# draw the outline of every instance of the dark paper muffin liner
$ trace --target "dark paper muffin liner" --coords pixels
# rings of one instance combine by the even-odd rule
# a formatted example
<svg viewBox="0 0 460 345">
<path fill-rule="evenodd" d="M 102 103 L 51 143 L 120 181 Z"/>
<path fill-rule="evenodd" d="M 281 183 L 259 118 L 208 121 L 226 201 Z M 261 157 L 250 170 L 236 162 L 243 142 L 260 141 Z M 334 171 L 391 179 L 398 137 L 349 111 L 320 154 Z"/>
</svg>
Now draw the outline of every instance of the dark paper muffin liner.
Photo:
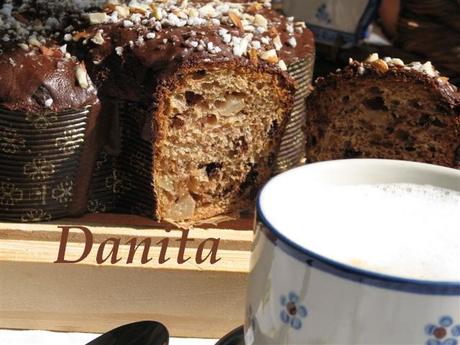
<svg viewBox="0 0 460 345">
<path fill-rule="evenodd" d="M 113 156 L 105 151 L 101 153 L 96 163 L 95 173 L 93 178 L 88 208 L 88 212 L 112 212 L 148 216 L 152 217 L 154 211 L 152 179 L 152 149 L 151 140 L 143 140 L 142 131 L 146 121 L 150 121 L 151 115 L 134 104 L 128 103 L 118 103 L 118 113 L 123 114 L 120 118 L 120 151 L 118 155 Z"/>
<path fill-rule="evenodd" d="M 26 222 L 51 220 L 71 215 L 70 207 L 72 203 L 85 140 L 86 129 L 91 108 L 86 108 L 79 111 L 68 111 L 60 113 L 32 113 L 12 112 L 0 108 L 0 219 Z"/>
<path fill-rule="evenodd" d="M 288 66 L 288 71 L 297 82 L 293 109 L 281 143 L 280 149 L 276 165 L 276 173 L 280 173 L 305 163 L 305 158 L 306 136 L 302 128 L 306 122 L 306 98 L 310 91 L 310 86 L 313 78 L 314 58 L 314 53 L 307 58 L 298 60 Z"/>
</svg>

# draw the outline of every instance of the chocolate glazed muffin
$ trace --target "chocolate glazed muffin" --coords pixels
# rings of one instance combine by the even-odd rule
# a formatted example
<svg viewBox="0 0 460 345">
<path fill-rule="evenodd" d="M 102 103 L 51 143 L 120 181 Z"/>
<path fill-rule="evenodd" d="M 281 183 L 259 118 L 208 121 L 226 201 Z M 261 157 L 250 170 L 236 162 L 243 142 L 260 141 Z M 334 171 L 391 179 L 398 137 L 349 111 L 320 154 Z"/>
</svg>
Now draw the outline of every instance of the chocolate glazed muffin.
<svg viewBox="0 0 460 345">
<path fill-rule="evenodd" d="M 7 141 L 20 140 L 13 156 L 7 152 L 0 158 L 15 169 L 6 170 L 2 197 L 5 217 L 16 217 L 31 209 L 34 214 L 24 220 L 50 219 L 55 216 L 80 213 L 87 198 L 87 189 L 95 158 L 99 154 L 91 189 L 90 211 L 114 211 L 146 214 L 159 220 L 186 221 L 192 222 L 251 206 L 258 189 L 274 172 L 281 140 L 294 103 L 303 105 L 304 90 L 297 92 L 295 82 L 288 72 L 295 64 L 313 56 L 313 38 L 303 23 L 297 23 L 272 11 L 269 1 L 243 2 L 169 0 L 165 1 L 60 1 L 25 0 L 5 3 L 2 10 L 2 23 L 5 30 L 2 46 L 2 78 L 7 78 L 12 87 L 4 88 L 0 100 L 2 108 Z M 34 123 L 27 119 L 34 116 L 40 119 L 40 128 Z M 298 74 L 302 84 L 308 79 Z"/>
<path fill-rule="evenodd" d="M 144 213 L 159 220 L 186 221 L 193 222 L 251 206 L 258 189 L 273 173 L 282 135 L 292 109 L 295 92 L 295 84 L 287 72 L 288 66 L 313 52 L 312 36 L 303 23 L 297 23 L 272 11 L 269 2 L 256 2 L 240 3 L 216 1 L 145 1 L 147 2 L 112 3 L 86 14 L 88 26 L 72 33 L 67 38 L 86 65 L 90 74 L 97 84 L 102 103 L 113 110 L 113 118 L 119 118 L 120 127 L 112 127 L 113 133 L 122 133 L 114 161 L 107 158 L 106 152 L 101 158 L 99 166 L 101 174 L 113 167 L 110 179 L 94 178 L 106 186 L 96 185 L 90 205 L 91 210 L 106 210 L 109 204 L 120 212 Z"/>
<path fill-rule="evenodd" d="M 399 59 L 386 58 L 381 59 L 374 53 L 365 63 L 353 61 L 344 69 L 316 81 L 315 89 L 307 102 L 307 108 L 310 114 L 306 127 L 308 137 L 307 158 L 310 162 L 348 158 L 381 158 L 423 162 L 460 169 L 460 95 L 455 87 L 449 83 L 448 78 L 441 77 L 429 62 L 425 63 L 415 62 L 407 65 Z"/>
<path fill-rule="evenodd" d="M 38 13 L 28 6 L 15 7 L 6 1 L 0 11 L 0 51 L 0 160 L 2 167 L 0 174 L 0 217 L 4 219 L 30 221 L 40 221 L 65 216 L 82 214 L 86 209 L 89 184 L 97 150 L 97 120 L 100 109 L 96 92 L 86 71 L 84 63 L 67 53 L 65 46 L 60 46 L 50 35 L 59 23 L 57 18 L 40 21 Z"/>
</svg>

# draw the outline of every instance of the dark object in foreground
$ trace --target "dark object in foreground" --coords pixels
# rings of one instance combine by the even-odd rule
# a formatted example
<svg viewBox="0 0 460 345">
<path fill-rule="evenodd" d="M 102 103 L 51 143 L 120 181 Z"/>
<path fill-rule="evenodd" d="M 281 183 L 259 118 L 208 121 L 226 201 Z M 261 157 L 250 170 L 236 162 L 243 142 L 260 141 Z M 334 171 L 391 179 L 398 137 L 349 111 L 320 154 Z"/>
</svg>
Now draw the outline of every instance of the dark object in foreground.
<svg viewBox="0 0 460 345">
<path fill-rule="evenodd" d="M 86 345 L 167 345 L 169 342 L 169 333 L 165 326 L 160 323 L 151 321 L 143 321 L 122 326 L 104 334 Z"/>
<path fill-rule="evenodd" d="M 219 341 L 216 345 L 245 345 L 244 338 L 244 330 L 243 326 L 241 326 L 227 335 Z"/>
<path fill-rule="evenodd" d="M 108 332 L 85 345 L 165 345 L 169 344 L 169 334 L 167 328 L 160 323 L 152 321 L 143 321 L 122 326 Z M 244 345 L 244 328 L 241 326 L 228 334 L 220 340 L 216 345 Z"/>
</svg>

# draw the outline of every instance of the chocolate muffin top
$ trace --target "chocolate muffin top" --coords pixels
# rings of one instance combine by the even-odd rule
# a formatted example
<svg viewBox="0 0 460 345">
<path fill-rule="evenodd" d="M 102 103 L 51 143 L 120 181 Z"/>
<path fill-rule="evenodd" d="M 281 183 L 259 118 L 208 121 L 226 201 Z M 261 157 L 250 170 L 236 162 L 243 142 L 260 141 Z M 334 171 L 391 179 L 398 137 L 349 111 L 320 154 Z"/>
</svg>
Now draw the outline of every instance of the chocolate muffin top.
<svg viewBox="0 0 460 345">
<path fill-rule="evenodd" d="M 83 13 L 89 25 L 82 30 L 66 34 L 65 41 L 80 41 L 91 46 L 91 53 L 96 64 L 113 52 L 122 55 L 125 49 L 132 49 L 147 64 L 186 58 L 192 55 L 206 56 L 213 59 L 236 57 L 244 57 L 254 61 L 258 60 L 277 65 L 284 71 L 287 65 L 298 57 L 307 55 L 313 48 L 313 38 L 303 22 L 294 22 L 293 18 L 287 18 L 271 10 L 270 1 L 240 3 L 236 2 L 208 1 L 170 0 L 166 1 L 134 1 L 124 2 L 110 1 L 102 7 L 100 11 Z"/>
<path fill-rule="evenodd" d="M 0 80 L 5 86 L 0 91 L 0 107 L 17 111 L 62 111 L 68 109 L 79 109 L 96 101 L 97 93 L 89 75 L 99 81 L 100 77 L 95 71 L 109 58 L 120 57 L 123 61 L 127 56 L 136 58 L 132 67 L 143 73 L 148 70 L 155 72 L 193 61 L 212 62 L 231 59 L 283 71 L 298 58 L 312 53 L 314 44 L 312 35 L 303 22 L 295 22 L 293 18 L 287 18 L 272 10 L 270 1 L 241 2 L 190 0 L 103 0 L 66 0 L 62 1 L 26 0 L 15 2 L 9 0 L 4 3 L 0 11 Z M 111 73 L 108 68 L 103 72 L 107 75 Z"/>
<path fill-rule="evenodd" d="M 39 3 L 25 2 L 16 6 L 11 2 L 5 2 L 0 10 L 0 82 L 2 86 L 0 90 L 0 107 L 10 111 L 29 112 L 58 112 L 66 110 L 76 110 L 97 102 L 96 91 L 87 73 L 84 64 L 79 62 L 76 58 L 67 52 L 67 46 L 60 43 L 59 36 L 67 17 L 63 11 L 55 11 L 52 17 L 50 11 L 40 10 Z"/>
</svg>

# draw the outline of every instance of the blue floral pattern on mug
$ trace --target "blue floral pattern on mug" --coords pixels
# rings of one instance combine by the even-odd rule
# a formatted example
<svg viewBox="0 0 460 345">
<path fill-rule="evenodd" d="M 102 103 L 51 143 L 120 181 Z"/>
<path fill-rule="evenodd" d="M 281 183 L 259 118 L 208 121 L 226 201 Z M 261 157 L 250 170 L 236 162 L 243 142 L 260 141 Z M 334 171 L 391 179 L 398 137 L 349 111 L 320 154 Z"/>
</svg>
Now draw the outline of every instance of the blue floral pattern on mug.
<svg viewBox="0 0 460 345">
<path fill-rule="evenodd" d="M 248 306 L 247 314 L 245 322 L 245 327 L 246 329 L 253 328 L 251 329 L 255 330 L 255 317 L 251 305 Z"/>
<path fill-rule="evenodd" d="M 306 318 L 308 314 L 307 308 L 303 305 L 300 304 L 300 299 L 298 295 L 293 292 L 289 292 L 288 296 L 282 295 L 280 299 L 280 302 L 283 308 L 280 314 L 280 318 L 283 323 L 290 325 L 294 329 L 299 331 L 302 327 L 302 319 Z"/>
<path fill-rule="evenodd" d="M 426 343 L 426 345 L 459 345 L 460 331 L 460 324 L 454 325 L 454 320 L 449 316 L 443 316 L 439 319 L 438 324 L 428 324 L 425 328 L 426 334 L 432 337 Z"/>
</svg>

